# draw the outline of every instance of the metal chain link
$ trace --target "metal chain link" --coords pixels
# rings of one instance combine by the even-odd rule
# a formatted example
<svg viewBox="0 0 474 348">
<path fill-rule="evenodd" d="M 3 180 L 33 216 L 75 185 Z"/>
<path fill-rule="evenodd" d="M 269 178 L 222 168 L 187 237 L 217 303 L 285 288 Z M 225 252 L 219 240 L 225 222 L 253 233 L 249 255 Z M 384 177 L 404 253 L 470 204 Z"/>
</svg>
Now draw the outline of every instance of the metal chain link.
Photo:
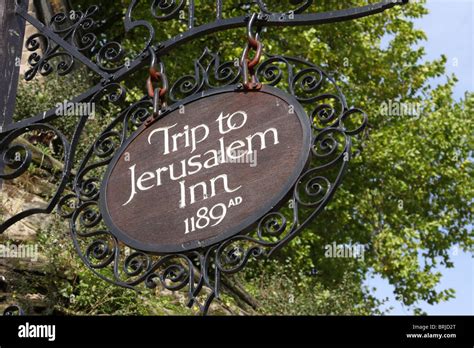
<svg viewBox="0 0 474 348">
<path fill-rule="evenodd" d="M 243 81 L 243 85 L 246 90 L 259 90 L 262 86 L 257 77 L 255 73 L 255 67 L 259 62 L 261 58 L 263 45 L 259 39 L 261 27 L 257 28 L 255 35 L 253 33 L 253 28 L 254 24 L 257 19 L 262 19 L 264 15 L 260 14 L 254 13 L 250 18 L 247 25 L 247 44 L 243 51 L 240 63 L 241 65 Z M 254 58 L 250 58 L 250 50 L 255 50 Z"/>
<path fill-rule="evenodd" d="M 168 91 L 168 80 L 165 71 L 164 64 L 157 57 L 154 49 L 151 45 L 149 49 L 151 60 L 149 71 L 149 76 L 146 83 L 148 94 L 153 100 L 153 113 L 145 122 L 145 126 L 148 126 L 161 116 L 161 114 L 165 111 L 167 106 L 166 99 L 166 95 Z M 161 83 L 161 87 L 157 85 Z"/>
</svg>

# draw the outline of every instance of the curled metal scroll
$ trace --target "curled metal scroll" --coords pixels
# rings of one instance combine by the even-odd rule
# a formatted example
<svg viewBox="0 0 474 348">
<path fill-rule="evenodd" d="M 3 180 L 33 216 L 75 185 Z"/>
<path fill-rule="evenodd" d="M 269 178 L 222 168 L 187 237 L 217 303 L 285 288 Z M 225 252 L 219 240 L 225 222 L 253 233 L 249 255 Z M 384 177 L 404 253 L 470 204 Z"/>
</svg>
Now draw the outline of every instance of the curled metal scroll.
<svg viewBox="0 0 474 348">
<path fill-rule="evenodd" d="M 71 236 L 82 261 L 98 276 L 114 284 L 126 287 L 134 287 L 142 283 L 151 289 L 159 284 L 169 290 L 186 290 L 189 306 L 196 305 L 201 312 L 206 313 L 213 299 L 219 296 L 221 275 L 238 272 L 246 265 L 249 259 L 270 255 L 299 234 L 309 222 L 317 216 L 328 203 L 339 185 L 351 157 L 351 136 L 361 133 L 367 122 L 367 115 L 360 110 L 348 108 L 344 97 L 334 80 L 318 66 L 297 58 L 270 55 L 256 68 L 260 81 L 283 89 L 293 96 L 305 107 L 313 125 L 311 165 L 300 176 L 288 203 L 291 208 L 269 213 L 261 218 L 256 229 L 248 234 L 235 236 L 219 244 L 185 253 L 158 255 L 132 249 L 122 243 L 108 230 L 102 218 L 98 202 L 103 175 L 114 154 L 127 139 L 152 113 L 152 102 L 147 96 L 124 109 L 101 133 L 90 147 L 79 168 L 72 187 L 74 193 L 63 196 L 58 205 L 58 214 L 70 220 Z M 210 89 L 236 84 L 242 72 L 230 62 L 221 62 L 219 56 L 205 49 L 202 55 L 194 61 L 194 72 L 175 79 L 171 89 L 171 98 L 177 104 L 181 99 Z M 352 130 L 345 125 L 349 118 L 358 117 L 359 124 Z M 111 269 L 114 276 L 110 276 L 103 269 Z M 209 58 L 204 65 L 204 57 Z"/>
<path fill-rule="evenodd" d="M 251 258 L 269 256 L 296 236 L 327 205 L 341 181 L 351 157 L 352 138 L 362 133 L 367 123 L 367 115 L 361 110 L 348 108 L 344 96 L 332 78 L 318 66 L 303 60 L 289 57 L 269 55 L 257 66 L 256 72 L 260 81 L 287 91 L 303 105 L 313 125 L 312 157 L 310 167 L 302 174 L 294 188 L 287 209 L 272 212 L 261 218 L 256 229 L 248 234 L 236 236 L 220 244 L 183 254 L 153 255 L 128 248 L 110 233 L 103 222 L 97 202 L 100 191 L 101 176 L 117 149 L 151 114 L 152 102 L 147 96 L 127 106 L 103 129 L 80 162 L 75 177 L 70 176 L 80 137 L 89 117 L 79 117 L 73 135 L 69 140 L 50 123 L 59 116 L 53 108 L 14 123 L 4 124 L 0 131 L 0 179 L 12 180 L 24 174 L 31 164 L 32 154 L 16 140 L 32 130 L 44 130 L 52 132 L 63 146 L 63 168 L 56 191 L 47 206 L 24 211 L 4 221 L 0 226 L 0 234 L 16 222 L 32 214 L 50 212 L 56 207 L 59 215 L 69 220 L 72 239 L 80 257 L 89 268 L 101 278 L 123 287 L 134 287 L 140 284 L 152 288 L 160 284 L 168 290 L 187 290 L 188 306 L 197 306 L 202 313 L 206 313 L 213 299 L 219 296 L 221 274 L 240 271 Z M 98 40 L 93 30 L 98 27 L 95 18 L 99 12 L 95 5 L 82 12 L 62 13 L 53 16 L 50 23 L 43 24 L 18 5 L 15 13 L 38 29 L 26 42 L 26 47 L 31 53 L 28 60 L 30 68 L 24 77 L 29 81 L 39 74 L 46 77 L 54 71 L 61 75 L 71 74 L 78 62 L 100 77 L 100 82 L 70 102 L 87 102 L 101 100 L 105 95 L 109 103 L 118 104 L 124 99 L 126 92 L 119 83 L 146 65 L 149 59 L 148 49 L 152 48 L 159 58 L 187 41 L 218 31 L 247 26 L 249 10 L 263 13 L 256 26 L 276 26 L 311 25 L 349 20 L 379 13 L 396 5 L 403 4 L 406 0 L 384 0 L 361 7 L 318 13 L 311 12 L 313 0 L 291 1 L 287 7 L 270 8 L 265 1 L 242 1 L 239 17 L 225 18 L 222 0 L 216 1 L 216 19 L 205 25 L 195 26 L 195 1 L 151 1 L 150 13 L 156 23 L 133 17 L 140 0 L 132 0 L 124 16 L 124 29 L 127 34 L 141 26 L 148 33 L 137 53 L 127 55 L 120 42 Z M 194 62 L 194 71 L 173 81 L 169 98 L 176 103 L 188 96 L 210 89 L 237 84 L 241 76 L 240 68 L 232 62 L 222 62 L 218 54 L 206 50 Z M 184 32 L 161 43 L 154 44 L 155 30 L 153 25 L 172 20 L 181 20 L 184 12 L 188 25 Z"/>
<path fill-rule="evenodd" d="M 18 305 L 11 305 L 6 308 L 5 308 L 3 312 L 3 316 L 21 316 L 25 315 L 25 313 L 23 309 Z"/>
</svg>

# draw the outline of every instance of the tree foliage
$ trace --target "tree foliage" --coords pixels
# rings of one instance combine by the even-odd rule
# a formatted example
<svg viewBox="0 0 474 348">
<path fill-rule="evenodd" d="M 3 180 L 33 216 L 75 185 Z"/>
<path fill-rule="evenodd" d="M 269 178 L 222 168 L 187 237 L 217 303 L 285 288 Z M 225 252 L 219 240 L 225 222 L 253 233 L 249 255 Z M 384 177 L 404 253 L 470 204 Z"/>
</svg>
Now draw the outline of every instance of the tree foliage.
<svg viewBox="0 0 474 348">
<path fill-rule="evenodd" d="M 413 2 L 406 6 L 393 8 L 383 13 L 352 21 L 311 27 L 268 28 L 262 37 L 267 52 L 302 57 L 332 71 L 348 100 L 348 104 L 363 108 L 369 115 L 369 134 L 358 156 L 353 159 L 343 184 L 327 208 L 304 233 L 283 250 L 276 258 L 286 266 L 277 267 L 271 262 L 260 265 L 255 264 L 237 277 L 262 304 L 261 313 L 302 314 L 377 314 L 381 303 L 370 295 L 371 290 L 363 286 L 365 279 L 375 274 L 387 279 L 394 287 L 398 300 L 413 309 L 422 301 L 435 304 L 455 296 L 452 289 L 437 290 L 441 277 L 438 266 L 453 267 L 453 247 L 473 252 L 473 233 L 469 226 L 472 219 L 473 183 L 472 147 L 474 94 L 468 92 L 461 101 L 455 102 L 451 93 L 457 78 L 450 75 L 442 85 L 432 86 L 432 79 L 445 75 L 446 58 L 442 56 L 434 61 L 425 61 L 423 43 L 427 36 L 414 26 L 412 20 L 428 14 L 423 2 Z M 213 34 L 172 51 L 164 60 L 171 79 L 192 72 L 192 60 L 198 57 L 205 46 L 221 53 L 226 60 L 239 57 L 245 41 L 245 31 L 240 29 Z M 125 33 L 119 19 L 104 25 L 102 35 L 123 42 L 129 56 L 141 49 L 143 32 Z M 363 259 L 329 258 L 325 256 L 325 246 L 334 242 L 341 244 L 362 244 L 367 247 Z M 185 25 L 176 22 L 158 23 L 151 19 L 147 7 L 141 6 L 134 13 L 134 19 L 147 19 L 154 23 L 158 42 L 174 36 Z M 421 113 L 415 117 L 383 114 L 380 107 L 389 102 L 421 105 Z M 324 11 L 366 4 L 360 0 L 338 2 L 318 1 L 314 10 Z M 145 69 L 122 83 L 134 94 L 144 93 Z M 123 16 L 128 2 L 115 6 L 108 6 L 109 2 L 102 1 L 101 18 L 117 18 Z M 199 17 L 203 20 L 212 19 L 213 3 L 196 1 Z M 87 0 L 74 1 L 75 6 L 86 8 L 91 2 Z M 317 269 L 317 275 L 308 276 L 310 269 Z M 24 103 L 18 112 L 29 111 Z M 296 297 L 293 302 L 288 299 L 293 293 Z"/>
</svg>

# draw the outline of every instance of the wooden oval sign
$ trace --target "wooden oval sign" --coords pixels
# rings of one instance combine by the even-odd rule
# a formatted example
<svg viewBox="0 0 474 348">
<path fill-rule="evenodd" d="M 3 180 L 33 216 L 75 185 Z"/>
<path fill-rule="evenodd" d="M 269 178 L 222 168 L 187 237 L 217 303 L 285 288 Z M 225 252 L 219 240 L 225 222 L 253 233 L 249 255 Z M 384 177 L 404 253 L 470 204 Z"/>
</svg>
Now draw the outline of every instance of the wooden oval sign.
<svg viewBox="0 0 474 348">
<path fill-rule="evenodd" d="M 181 252 L 210 245 L 251 229 L 259 219 L 272 210 L 285 198 L 296 182 L 309 158 L 311 135 L 309 119 L 300 105 L 294 98 L 273 87 L 265 86 L 259 92 L 236 91 L 230 88 L 210 91 L 184 100 L 178 105 L 174 105 L 168 114 L 147 128 L 141 126 L 120 149 L 110 163 L 101 188 L 100 206 L 104 221 L 117 238 L 133 248 L 156 253 L 168 253 Z"/>
</svg>

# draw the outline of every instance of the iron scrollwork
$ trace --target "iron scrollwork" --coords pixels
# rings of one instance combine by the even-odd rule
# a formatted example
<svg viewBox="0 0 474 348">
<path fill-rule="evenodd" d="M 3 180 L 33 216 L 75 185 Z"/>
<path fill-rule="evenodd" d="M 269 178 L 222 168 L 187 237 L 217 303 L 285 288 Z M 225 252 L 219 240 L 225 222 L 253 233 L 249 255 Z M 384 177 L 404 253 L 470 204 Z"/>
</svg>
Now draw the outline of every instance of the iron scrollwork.
<svg viewBox="0 0 474 348">
<path fill-rule="evenodd" d="M 18 122 L 7 124 L 0 130 L 0 179 L 11 180 L 23 174 L 31 163 L 31 152 L 14 141 L 33 129 L 46 129 L 54 133 L 62 142 L 64 170 L 60 177 L 57 189 L 47 207 L 29 210 L 16 215 L 3 222 L 0 228 L 0 234 L 16 222 L 31 214 L 50 212 L 56 207 L 58 214 L 69 221 L 71 237 L 81 259 L 98 277 L 117 285 L 132 288 L 142 284 L 151 289 L 159 284 L 172 291 L 186 289 L 188 306 L 197 306 L 201 313 L 207 312 L 213 299 L 219 296 L 221 275 L 239 272 L 250 259 L 271 255 L 298 235 L 326 206 L 340 184 L 351 158 L 352 138 L 363 133 L 367 122 L 367 115 L 359 109 L 349 108 L 343 95 L 332 77 L 316 65 L 300 59 L 269 54 L 256 68 L 256 74 L 261 82 L 284 90 L 304 106 L 313 126 L 312 133 L 311 164 L 301 175 L 293 189 L 288 206 L 269 213 L 261 218 L 253 231 L 245 235 L 237 235 L 219 244 L 181 254 L 156 255 L 129 248 L 115 237 L 104 224 L 98 204 L 101 178 L 116 151 L 126 140 L 152 113 L 153 104 L 148 95 L 125 107 L 101 132 L 81 160 L 74 177 L 71 171 L 79 139 L 89 117 L 78 118 L 73 137 L 69 140 L 49 123 L 60 116 L 52 109 Z M 63 75 L 73 72 L 75 62 L 79 61 L 101 78 L 101 82 L 75 98 L 73 102 L 97 101 L 106 95 L 111 103 L 118 104 L 127 93 L 119 83 L 144 66 L 151 59 L 147 49 L 153 48 L 155 55 L 160 57 L 187 41 L 214 32 L 247 25 L 248 16 L 224 18 L 222 0 L 216 1 L 216 20 L 205 25 L 194 26 L 194 1 L 152 1 L 150 9 L 153 18 L 158 22 L 173 20 L 187 5 L 189 25 L 186 31 L 160 44 L 152 45 L 155 35 L 154 26 L 147 21 L 133 18 L 132 14 L 140 0 L 132 0 L 123 19 L 126 33 L 141 25 L 149 32 L 141 50 L 135 57 L 124 62 L 124 50 L 120 42 L 99 42 L 91 29 L 97 24 L 93 18 L 98 12 L 95 5 L 84 12 L 75 12 L 73 17 L 64 13 L 55 15 L 49 25 L 44 25 L 18 5 L 17 14 L 33 25 L 39 31 L 26 41 L 31 69 L 24 75 L 27 81 L 39 74 L 46 76 L 54 70 L 52 61 L 57 59 L 56 70 Z M 274 12 L 262 1 L 251 2 L 247 11 L 255 4 L 264 15 L 257 21 L 256 26 L 309 25 L 349 20 L 378 13 L 407 1 L 386 0 L 357 8 L 310 14 L 312 0 L 294 1 L 288 11 Z M 242 74 L 241 68 L 232 62 L 221 62 L 219 55 L 206 49 L 194 62 L 194 71 L 175 80 L 171 85 L 169 99 L 173 103 L 206 90 L 227 86 L 236 86 Z M 36 52 L 43 44 L 43 54 Z M 357 123 L 352 129 L 347 125 Z"/>
<path fill-rule="evenodd" d="M 16 305 L 11 305 L 6 308 L 5 308 L 3 312 L 3 316 L 21 316 L 25 315 L 25 313 L 23 309 L 20 306 Z"/>
<path fill-rule="evenodd" d="M 78 252 L 85 264 L 100 277 L 112 283 L 126 287 L 134 287 L 141 283 L 152 288 L 159 284 L 170 290 L 187 289 L 188 305 L 197 305 L 200 311 L 206 314 L 213 299 L 219 296 L 221 275 L 234 273 L 244 268 L 250 258 L 268 256 L 295 237 L 328 203 L 341 181 L 351 156 L 351 136 L 361 133 L 367 122 L 367 116 L 361 110 L 348 108 L 343 95 L 332 78 L 319 67 L 303 60 L 287 57 L 269 55 L 257 68 L 260 81 L 284 89 L 306 107 L 313 126 L 312 155 L 311 166 L 301 174 L 293 190 L 290 213 L 283 208 L 282 211 L 271 212 L 261 218 L 256 229 L 247 235 L 237 235 L 219 244 L 185 253 L 158 255 L 132 249 L 122 244 L 107 228 L 103 221 L 98 203 L 101 179 L 115 152 L 152 113 L 152 102 L 147 96 L 128 107 L 104 129 L 90 149 L 81 164 L 74 182 L 74 194 L 64 196 L 58 206 L 58 213 L 70 220 L 71 236 Z M 182 99 L 208 90 L 225 86 L 237 86 L 241 71 L 230 62 L 221 63 L 219 56 L 205 49 L 202 55 L 194 61 L 194 74 L 179 77 L 173 84 L 171 98 L 176 104 Z M 356 129 L 347 129 L 343 122 L 357 113 L 361 118 Z M 106 276 L 102 270 L 108 268 L 113 269 L 113 277 Z M 211 58 L 204 64 L 204 58 Z"/>
</svg>

